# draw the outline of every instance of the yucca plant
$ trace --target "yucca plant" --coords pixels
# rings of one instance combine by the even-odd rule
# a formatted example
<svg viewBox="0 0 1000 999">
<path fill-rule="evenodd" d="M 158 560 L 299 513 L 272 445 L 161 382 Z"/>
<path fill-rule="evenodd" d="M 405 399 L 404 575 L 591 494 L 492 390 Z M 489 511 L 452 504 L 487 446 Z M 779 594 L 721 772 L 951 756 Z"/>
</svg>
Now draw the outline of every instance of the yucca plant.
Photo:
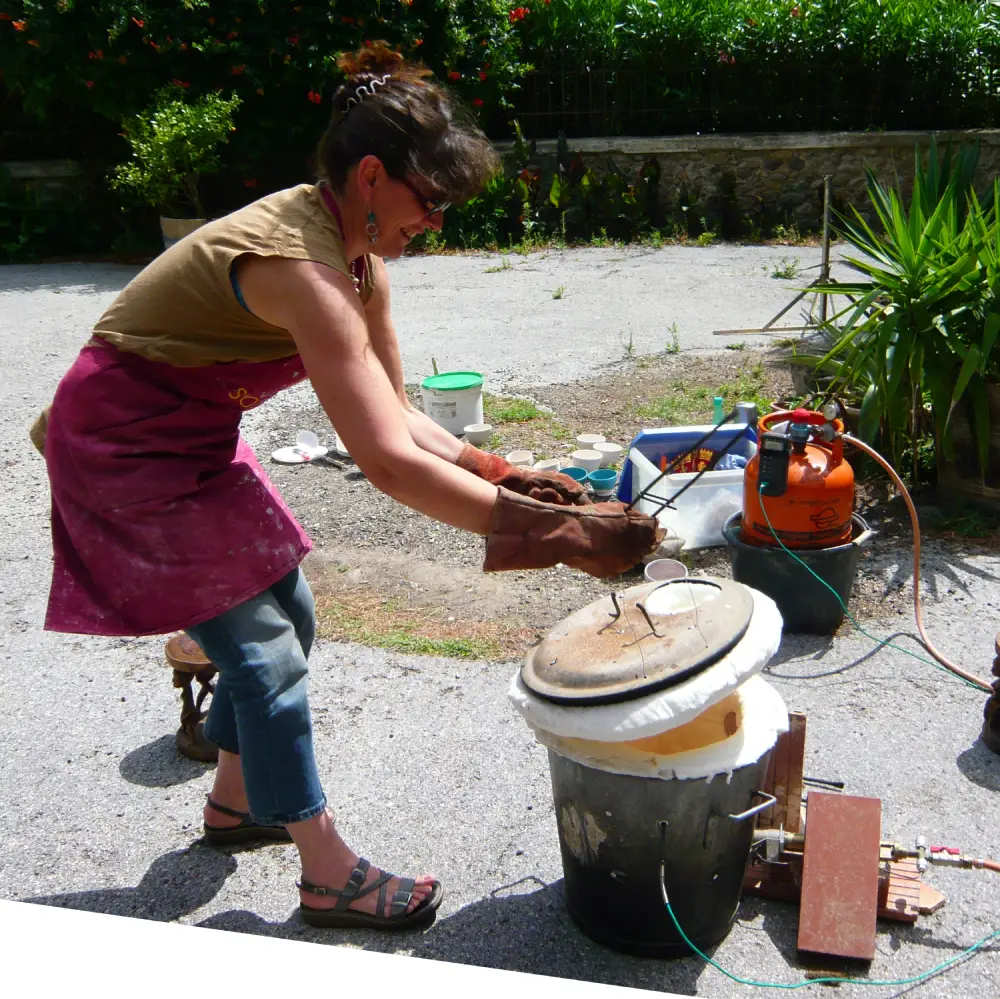
<svg viewBox="0 0 1000 999">
<path fill-rule="evenodd" d="M 858 255 L 844 258 L 865 279 L 849 284 L 831 284 L 817 289 L 828 296 L 850 296 L 854 302 L 834 315 L 825 328 L 835 342 L 816 365 L 824 371 L 837 364 L 834 387 L 861 397 L 860 435 L 870 442 L 881 436 L 897 466 L 905 450 L 913 454 L 915 479 L 919 439 L 932 429 L 945 459 L 955 457 L 949 426 L 956 406 L 972 404 L 974 430 L 981 467 L 985 469 L 990 434 L 985 381 L 997 368 L 994 352 L 1000 323 L 997 294 L 1000 287 L 1000 223 L 997 197 L 992 187 L 985 198 L 978 198 L 972 187 L 979 147 L 965 148 L 954 155 L 949 147 L 940 162 L 933 140 L 925 170 L 917 149 L 914 185 L 908 208 L 896 187 L 885 187 L 868 171 L 869 206 L 877 222 L 873 227 L 855 206 L 836 228 Z"/>
</svg>

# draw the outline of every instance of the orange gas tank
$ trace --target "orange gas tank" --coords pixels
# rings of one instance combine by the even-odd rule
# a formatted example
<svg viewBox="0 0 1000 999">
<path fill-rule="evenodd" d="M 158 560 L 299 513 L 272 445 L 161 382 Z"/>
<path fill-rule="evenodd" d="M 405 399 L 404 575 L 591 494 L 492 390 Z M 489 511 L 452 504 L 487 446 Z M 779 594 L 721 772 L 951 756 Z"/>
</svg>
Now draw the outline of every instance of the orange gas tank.
<svg viewBox="0 0 1000 999">
<path fill-rule="evenodd" d="M 771 413 L 759 420 L 758 427 L 758 451 L 745 468 L 743 506 L 740 539 L 747 543 L 774 544 L 775 534 L 787 548 L 820 548 L 850 542 L 854 496 L 854 473 L 843 456 L 843 445 L 839 436 L 844 430 L 841 420 L 828 421 L 821 413 L 801 409 Z M 787 456 L 787 484 L 781 495 L 760 495 L 761 461 L 765 462 L 765 480 L 773 478 L 768 491 L 779 490 L 777 468 L 782 468 L 785 452 Z M 807 427 L 819 427 L 831 423 L 838 436 L 830 442 L 808 437 Z M 784 441 L 764 438 L 773 425 L 785 421 Z M 766 508 L 767 520 L 761 508 L 762 501 Z"/>
</svg>

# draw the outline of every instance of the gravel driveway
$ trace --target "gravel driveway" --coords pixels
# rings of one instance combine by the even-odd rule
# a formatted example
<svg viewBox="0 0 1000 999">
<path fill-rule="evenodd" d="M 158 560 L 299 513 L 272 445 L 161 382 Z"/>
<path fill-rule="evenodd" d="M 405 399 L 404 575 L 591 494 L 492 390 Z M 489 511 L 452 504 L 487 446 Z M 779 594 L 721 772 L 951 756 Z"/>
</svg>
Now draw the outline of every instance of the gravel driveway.
<svg viewBox="0 0 1000 999">
<path fill-rule="evenodd" d="M 573 928 L 562 905 L 560 861 L 545 756 L 504 698 L 511 666 L 409 657 L 329 642 L 315 649 L 311 681 L 322 773 L 345 836 L 378 865 L 410 874 L 429 869 L 443 878 L 448 894 L 436 924 L 421 936 L 395 937 L 307 929 L 295 916 L 297 864 L 290 846 L 221 853 L 198 842 L 201 799 L 212 783 L 209 769 L 178 757 L 171 742 L 179 711 L 159 639 L 103 639 L 45 633 L 41 628 L 50 570 L 47 477 L 25 434 L 101 311 L 136 270 L 111 264 L 0 267 L 0 308 L 8 345 L 0 435 L 7 501 L 0 533 L 3 566 L 0 666 L 5 712 L 2 738 L 0 896 L 13 899 L 334 944 L 700 996 L 737 996 L 747 992 L 698 960 L 644 961 L 605 951 Z M 788 300 L 788 285 L 768 276 L 782 256 L 815 264 L 818 249 L 716 247 L 584 250 L 511 258 L 512 269 L 485 274 L 496 257 L 410 258 L 392 265 L 396 319 L 409 380 L 428 374 L 431 364 L 484 370 L 493 389 L 577 379 L 619 353 L 630 331 L 636 353 L 662 351 L 675 322 L 682 350 L 718 349 L 712 329 L 760 325 Z M 984 696 L 931 667 L 856 635 L 831 641 L 789 636 L 767 672 L 791 707 L 808 714 L 807 774 L 846 781 L 849 792 L 882 797 L 884 835 L 909 843 L 919 834 L 982 855 L 1000 856 L 1000 761 L 977 742 Z M 911 927 L 881 923 L 872 976 L 897 979 L 932 967 L 999 926 L 1000 879 L 988 873 L 934 870 L 928 879 L 949 897 L 946 908 Z M 1000 596 L 1000 559 L 977 555 L 951 564 L 951 590 L 926 612 L 927 625 L 940 647 L 967 668 L 988 675 Z M 774 982 L 796 981 L 794 907 L 745 898 L 735 928 L 713 957 L 736 974 Z M 1000 995 L 1000 951 L 995 947 L 912 992 L 929 998 Z M 251 415 L 247 436 L 264 440 L 309 401 L 302 386 Z M 881 636 L 911 625 L 899 618 L 871 628 Z M 869 996 L 873 990 L 845 985 L 842 996 Z"/>
</svg>

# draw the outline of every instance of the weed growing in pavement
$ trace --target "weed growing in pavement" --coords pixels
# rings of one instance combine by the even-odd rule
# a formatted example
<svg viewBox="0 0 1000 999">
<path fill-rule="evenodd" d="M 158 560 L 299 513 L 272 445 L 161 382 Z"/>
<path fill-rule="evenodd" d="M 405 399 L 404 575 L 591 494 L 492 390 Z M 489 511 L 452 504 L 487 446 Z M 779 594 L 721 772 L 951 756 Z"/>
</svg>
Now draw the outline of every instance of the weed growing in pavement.
<svg viewBox="0 0 1000 999">
<path fill-rule="evenodd" d="M 800 258 L 791 259 L 785 256 L 782 256 L 779 263 L 772 268 L 771 273 L 771 277 L 775 279 L 792 280 L 798 275 L 799 271 Z"/>
</svg>

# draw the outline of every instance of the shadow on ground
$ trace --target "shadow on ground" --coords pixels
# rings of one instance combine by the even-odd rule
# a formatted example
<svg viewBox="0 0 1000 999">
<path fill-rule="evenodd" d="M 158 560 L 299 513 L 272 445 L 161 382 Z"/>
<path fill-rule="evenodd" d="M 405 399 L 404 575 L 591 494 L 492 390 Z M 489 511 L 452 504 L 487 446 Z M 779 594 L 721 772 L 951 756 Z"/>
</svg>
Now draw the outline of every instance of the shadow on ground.
<svg viewBox="0 0 1000 999">
<path fill-rule="evenodd" d="M 605 949 L 582 934 L 571 921 L 563 903 L 562 880 L 547 885 L 535 879 L 496 889 L 489 897 L 473 903 L 448 916 L 441 916 L 425 931 L 385 935 L 374 931 L 344 931 L 311 929 L 303 924 L 296 913 L 283 923 L 270 923 L 244 909 L 219 913 L 197 924 L 203 927 L 293 939 L 329 945 L 348 944 L 379 952 L 401 952 L 417 957 L 560 978 L 695 995 L 704 966 L 699 959 L 661 960 L 632 957 Z"/>
<path fill-rule="evenodd" d="M 982 741 L 977 740 L 974 744 L 957 756 L 956 762 L 959 769 L 968 780 L 992 792 L 1000 792 L 1000 757 L 985 746 Z"/>
<path fill-rule="evenodd" d="M 130 783 L 147 787 L 172 787 L 198 778 L 215 765 L 193 761 L 179 754 L 173 735 L 165 735 L 153 741 L 137 748 L 126 755 L 118 766 L 121 776 Z"/>
<path fill-rule="evenodd" d="M 237 863 L 233 857 L 212 848 L 196 844 L 189 848 L 171 852 L 156 859 L 137 886 L 22 898 L 20 901 L 115 915 L 164 921 L 174 921 L 197 910 L 211 901 L 222 887 L 227 877 L 236 871 Z"/>
</svg>

